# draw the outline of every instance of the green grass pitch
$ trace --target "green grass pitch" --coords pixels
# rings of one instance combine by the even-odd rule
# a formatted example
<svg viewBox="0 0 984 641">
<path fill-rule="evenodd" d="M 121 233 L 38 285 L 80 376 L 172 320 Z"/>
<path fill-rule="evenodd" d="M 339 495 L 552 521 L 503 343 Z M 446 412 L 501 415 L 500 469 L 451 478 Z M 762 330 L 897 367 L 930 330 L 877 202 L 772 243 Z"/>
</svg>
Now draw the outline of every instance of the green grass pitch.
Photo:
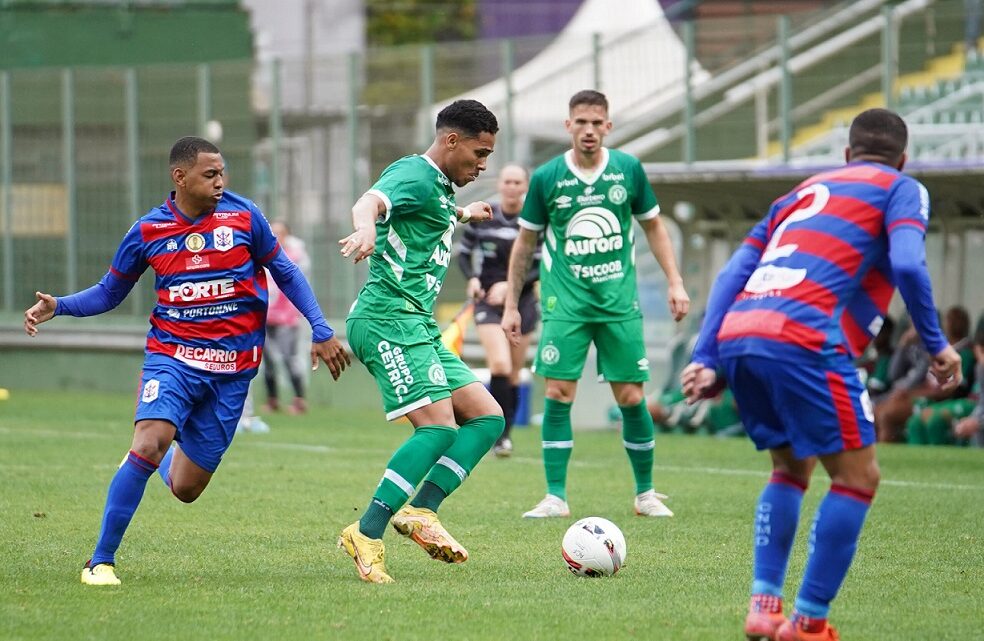
<svg viewBox="0 0 984 641">
<path fill-rule="evenodd" d="M 15 392 L 0 408 L 0 640 L 128 639 L 291 640 L 334 639 L 620 639 L 711 640 L 740 639 L 750 577 L 751 521 L 756 498 L 767 475 L 767 461 L 745 439 L 657 436 L 656 489 L 669 494 L 675 519 L 646 519 L 632 515 L 632 475 L 616 432 L 578 432 L 570 476 L 571 519 L 528 521 L 519 516 L 543 495 L 537 430 L 518 429 L 513 460 L 486 460 L 441 510 L 444 523 L 470 551 L 470 561 L 457 567 L 438 563 L 391 530 L 386 535 L 388 568 L 398 583 L 381 587 L 360 582 L 348 557 L 334 547 L 338 532 L 361 514 L 389 456 L 408 433 L 407 423 L 386 424 L 380 414 L 319 408 L 302 418 L 271 416 L 272 433 L 239 435 L 207 492 L 193 505 L 182 505 L 154 477 L 118 555 L 121 589 L 80 586 L 79 569 L 93 548 L 107 485 L 130 441 L 132 399 L 118 396 Z M 984 453 L 980 449 L 881 447 L 883 482 L 864 531 L 858 556 L 831 614 L 846 640 L 979 640 L 984 617 Z M 602 515 L 623 528 L 628 546 L 627 564 L 614 578 L 581 580 L 567 573 L 558 550 L 563 533 L 575 517 Z M 809 520 L 828 483 L 819 472 L 806 499 L 785 593 L 794 596 L 804 562 Z"/>
</svg>

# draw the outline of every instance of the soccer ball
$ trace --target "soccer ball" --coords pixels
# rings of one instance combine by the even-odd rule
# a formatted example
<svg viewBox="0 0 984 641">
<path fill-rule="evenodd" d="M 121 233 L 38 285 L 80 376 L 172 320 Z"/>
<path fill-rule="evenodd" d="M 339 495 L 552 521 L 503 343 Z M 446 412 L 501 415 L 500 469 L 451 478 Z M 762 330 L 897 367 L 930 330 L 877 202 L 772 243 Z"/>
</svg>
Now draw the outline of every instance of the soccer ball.
<svg viewBox="0 0 984 641">
<path fill-rule="evenodd" d="M 626 556 L 626 545 L 624 537 L 620 529 L 607 519 L 596 517 L 587 517 L 577 521 L 566 531 L 562 545 L 562 554 L 569 570 L 577 576 L 594 577 L 610 576 L 616 573 L 624 563 Z"/>
</svg>

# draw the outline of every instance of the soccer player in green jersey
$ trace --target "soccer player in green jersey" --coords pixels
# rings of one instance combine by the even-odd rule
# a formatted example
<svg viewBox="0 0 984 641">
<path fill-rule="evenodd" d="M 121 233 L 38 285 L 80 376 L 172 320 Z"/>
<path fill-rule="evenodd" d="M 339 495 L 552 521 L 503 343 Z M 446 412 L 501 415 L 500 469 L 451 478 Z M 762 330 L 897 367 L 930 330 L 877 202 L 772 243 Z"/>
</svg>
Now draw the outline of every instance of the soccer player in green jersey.
<svg viewBox="0 0 984 641">
<path fill-rule="evenodd" d="M 371 189 L 356 202 L 352 210 L 355 232 L 339 241 L 342 254 L 356 262 L 369 258 L 369 275 L 347 319 L 347 337 L 354 355 L 367 366 L 382 394 L 387 420 L 407 416 L 414 428 L 412 436 L 393 454 L 362 518 L 344 529 L 338 543 L 353 559 L 362 580 L 375 583 L 393 582 L 385 568 L 382 535 L 388 523 L 422 547 L 432 558 L 458 564 L 468 559 L 467 551 L 443 528 L 435 513 L 443 500 L 459 486 L 504 431 L 502 410 L 468 367 L 444 346 L 431 310 L 450 264 L 452 236 L 457 222 L 490 220 L 493 212 L 487 203 L 477 202 L 461 208 L 456 205 L 454 190 L 478 178 L 493 150 L 498 126 L 495 116 L 475 100 L 458 100 L 437 115 L 435 140 L 424 154 L 404 157 L 390 165 Z M 423 484 L 409 505 L 405 505 L 422 479 Z"/>
<path fill-rule="evenodd" d="M 519 222 L 521 229 L 511 251 L 507 296 L 501 326 L 514 344 L 519 339 L 521 317 L 517 304 L 540 231 L 545 234 L 540 267 L 543 326 L 533 371 L 545 378 L 546 396 L 542 430 L 542 447 L 548 495 L 523 516 L 533 518 L 570 516 L 566 492 L 567 466 L 574 446 L 570 412 L 590 342 L 595 344 L 598 354 L 598 370 L 610 384 L 623 418 L 623 442 L 636 480 L 635 512 L 647 516 L 673 516 L 661 500 L 668 497 L 653 490 L 654 426 L 644 400 L 643 384 L 649 377 L 635 273 L 633 217 L 641 225 L 649 245 L 667 278 L 670 310 L 678 322 L 689 311 L 689 302 L 667 232 L 659 216 L 659 206 L 638 159 L 602 144 L 612 127 L 605 95 L 586 89 L 571 97 L 566 127 L 572 138 L 572 149 L 539 167 L 533 174 Z"/>
</svg>

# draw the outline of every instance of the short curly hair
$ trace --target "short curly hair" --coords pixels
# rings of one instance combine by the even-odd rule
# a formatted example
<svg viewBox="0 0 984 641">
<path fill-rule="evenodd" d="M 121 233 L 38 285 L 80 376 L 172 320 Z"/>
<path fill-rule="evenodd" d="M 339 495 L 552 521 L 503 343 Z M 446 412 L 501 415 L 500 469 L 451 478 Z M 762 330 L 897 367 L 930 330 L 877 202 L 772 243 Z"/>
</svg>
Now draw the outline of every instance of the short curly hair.
<svg viewBox="0 0 984 641">
<path fill-rule="evenodd" d="M 495 115 L 481 103 L 475 100 L 464 99 L 455 101 L 441 110 L 437 116 L 436 125 L 436 130 L 447 129 L 455 130 L 467 137 L 474 138 L 485 132 L 495 135 L 498 131 L 498 123 Z"/>
</svg>

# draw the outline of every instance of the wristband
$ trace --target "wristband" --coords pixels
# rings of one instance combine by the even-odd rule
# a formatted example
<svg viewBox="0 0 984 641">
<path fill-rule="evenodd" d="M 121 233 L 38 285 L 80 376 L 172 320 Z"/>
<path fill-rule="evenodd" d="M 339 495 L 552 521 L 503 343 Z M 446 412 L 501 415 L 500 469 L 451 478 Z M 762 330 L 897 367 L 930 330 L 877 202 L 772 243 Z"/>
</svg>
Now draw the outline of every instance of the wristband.
<svg viewBox="0 0 984 641">
<path fill-rule="evenodd" d="M 472 216 L 469 206 L 466 206 L 462 208 L 461 214 L 459 218 L 459 222 L 463 224 L 467 223 L 471 220 Z"/>
</svg>

